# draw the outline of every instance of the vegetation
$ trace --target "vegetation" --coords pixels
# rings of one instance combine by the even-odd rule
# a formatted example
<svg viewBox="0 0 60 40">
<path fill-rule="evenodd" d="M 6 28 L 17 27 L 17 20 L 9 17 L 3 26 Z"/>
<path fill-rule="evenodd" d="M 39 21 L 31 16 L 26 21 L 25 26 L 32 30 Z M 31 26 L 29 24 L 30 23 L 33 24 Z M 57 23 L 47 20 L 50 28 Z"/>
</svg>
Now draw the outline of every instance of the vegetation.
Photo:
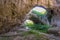
<svg viewBox="0 0 60 40">
<path fill-rule="evenodd" d="M 29 25 L 29 23 L 26 25 L 24 26 L 30 28 L 28 29 L 36 30 L 41 32 L 45 32 L 46 33 L 49 27 L 48 25 L 44 24 L 35 24 L 31 25 L 31 22 Z"/>
</svg>

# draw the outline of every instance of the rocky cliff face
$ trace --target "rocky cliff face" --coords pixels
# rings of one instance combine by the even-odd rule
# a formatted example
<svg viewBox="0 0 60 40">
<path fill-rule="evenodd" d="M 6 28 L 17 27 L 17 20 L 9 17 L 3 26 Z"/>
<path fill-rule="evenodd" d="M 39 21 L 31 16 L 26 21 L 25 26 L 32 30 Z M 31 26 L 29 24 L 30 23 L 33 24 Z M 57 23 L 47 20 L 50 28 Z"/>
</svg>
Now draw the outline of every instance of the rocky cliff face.
<svg viewBox="0 0 60 40">
<path fill-rule="evenodd" d="M 50 8 L 48 7 L 52 8 L 54 4 L 56 4 L 55 0 L 0 0 L 0 33 L 4 33 L 8 31 L 14 27 L 20 25 L 21 25 L 24 20 L 22 20 L 26 17 L 25 16 L 33 6 L 38 5 L 40 6 L 41 5 L 47 8 Z"/>
</svg>

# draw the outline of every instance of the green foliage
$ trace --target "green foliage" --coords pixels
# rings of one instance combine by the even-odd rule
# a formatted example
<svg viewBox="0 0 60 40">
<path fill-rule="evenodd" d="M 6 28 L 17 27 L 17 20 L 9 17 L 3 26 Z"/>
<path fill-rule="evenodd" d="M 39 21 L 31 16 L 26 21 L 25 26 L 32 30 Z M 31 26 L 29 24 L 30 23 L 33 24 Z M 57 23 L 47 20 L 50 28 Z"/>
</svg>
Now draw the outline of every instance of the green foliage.
<svg viewBox="0 0 60 40">
<path fill-rule="evenodd" d="M 34 22 L 30 20 L 26 20 L 24 24 L 25 26 L 32 27 L 34 24 Z"/>
<path fill-rule="evenodd" d="M 44 24 L 45 25 L 39 24 L 34 24 L 33 26 L 29 26 L 27 27 L 33 30 L 36 30 L 41 32 L 45 32 L 46 33 L 49 27 L 48 25 Z"/>
<path fill-rule="evenodd" d="M 36 24 L 33 26 L 35 27 L 31 27 L 31 29 L 37 30 L 41 32 L 47 32 L 47 31 L 49 27 L 48 25 Z"/>
<path fill-rule="evenodd" d="M 33 13 L 37 14 L 38 16 L 42 16 L 46 14 L 43 14 L 34 10 L 33 9 Z"/>
<path fill-rule="evenodd" d="M 32 9 L 32 13 L 37 14 L 35 15 L 41 16 L 45 15 L 47 11 L 46 10 L 45 8 L 36 6 L 36 7 Z"/>
</svg>

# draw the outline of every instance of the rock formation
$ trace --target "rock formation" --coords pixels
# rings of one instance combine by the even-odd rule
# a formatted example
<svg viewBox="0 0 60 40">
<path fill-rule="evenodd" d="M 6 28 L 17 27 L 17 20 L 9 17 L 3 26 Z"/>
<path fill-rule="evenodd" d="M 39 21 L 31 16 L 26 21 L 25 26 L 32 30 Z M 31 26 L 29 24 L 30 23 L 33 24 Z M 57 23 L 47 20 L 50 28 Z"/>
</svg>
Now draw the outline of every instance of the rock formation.
<svg viewBox="0 0 60 40">
<path fill-rule="evenodd" d="M 55 3 L 56 3 L 55 0 L 0 0 L 0 33 L 4 33 L 9 31 L 10 30 L 14 27 L 22 24 L 26 15 L 33 6 L 38 5 L 40 6 L 41 5 L 47 8 L 50 8 L 48 7 L 52 8 Z"/>
</svg>

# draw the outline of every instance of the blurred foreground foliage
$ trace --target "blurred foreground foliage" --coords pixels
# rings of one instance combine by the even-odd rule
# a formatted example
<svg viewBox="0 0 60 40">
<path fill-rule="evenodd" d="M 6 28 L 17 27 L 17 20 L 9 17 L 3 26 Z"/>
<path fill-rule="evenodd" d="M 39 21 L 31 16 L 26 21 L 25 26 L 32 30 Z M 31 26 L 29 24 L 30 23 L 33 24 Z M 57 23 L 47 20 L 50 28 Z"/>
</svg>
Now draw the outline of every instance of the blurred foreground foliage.
<svg viewBox="0 0 60 40">
<path fill-rule="evenodd" d="M 28 27 L 30 29 L 32 30 L 30 31 L 34 30 L 42 32 L 47 33 L 47 32 L 50 27 L 49 25 L 45 24 L 36 24 L 29 26 L 25 26 Z"/>
</svg>

